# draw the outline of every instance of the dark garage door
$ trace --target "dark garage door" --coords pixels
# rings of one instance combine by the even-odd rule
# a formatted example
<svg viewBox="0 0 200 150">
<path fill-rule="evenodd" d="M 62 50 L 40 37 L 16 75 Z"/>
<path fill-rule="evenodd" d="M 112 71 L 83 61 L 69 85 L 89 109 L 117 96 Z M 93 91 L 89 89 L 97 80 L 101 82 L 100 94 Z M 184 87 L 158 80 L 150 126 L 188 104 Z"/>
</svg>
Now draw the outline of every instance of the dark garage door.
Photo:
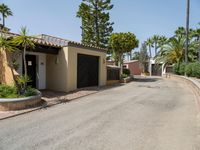
<svg viewBox="0 0 200 150">
<path fill-rule="evenodd" d="M 94 86 L 98 86 L 99 64 L 99 57 L 89 55 L 79 54 L 78 53 L 77 74 L 77 88 L 80 88 Z"/>
</svg>

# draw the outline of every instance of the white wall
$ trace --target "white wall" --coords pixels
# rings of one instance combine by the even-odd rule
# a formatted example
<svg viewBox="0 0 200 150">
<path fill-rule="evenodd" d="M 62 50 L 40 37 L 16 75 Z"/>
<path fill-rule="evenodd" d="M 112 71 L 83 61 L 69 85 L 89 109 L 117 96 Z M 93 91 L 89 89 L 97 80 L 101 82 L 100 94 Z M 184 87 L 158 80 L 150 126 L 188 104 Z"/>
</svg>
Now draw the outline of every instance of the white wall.
<svg viewBox="0 0 200 150">
<path fill-rule="evenodd" d="M 39 65 L 38 70 L 38 82 L 39 80 L 38 84 L 38 88 L 41 89 L 46 89 L 46 54 L 41 54 L 37 56 L 39 57 L 38 60 L 38 67 Z"/>
<path fill-rule="evenodd" d="M 27 54 L 34 55 L 38 56 L 37 57 L 36 60 L 37 58 L 36 63 L 37 65 L 36 70 L 36 74 L 37 78 L 36 76 L 37 81 L 36 81 L 37 83 L 36 84 L 38 89 L 46 89 L 46 54 L 41 53 L 27 52 Z M 17 60 L 17 63 L 20 65 L 18 70 L 16 71 L 20 74 L 22 74 L 22 68 L 23 64 L 22 59 L 22 55 L 20 55 Z"/>
</svg>

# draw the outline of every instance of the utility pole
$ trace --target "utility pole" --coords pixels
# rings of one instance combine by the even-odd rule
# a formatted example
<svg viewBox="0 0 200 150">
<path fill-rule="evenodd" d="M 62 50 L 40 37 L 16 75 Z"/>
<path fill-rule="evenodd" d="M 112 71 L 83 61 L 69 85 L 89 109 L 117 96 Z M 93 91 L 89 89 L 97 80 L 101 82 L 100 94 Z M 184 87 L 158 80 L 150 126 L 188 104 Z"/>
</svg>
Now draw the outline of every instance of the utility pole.
<svg viewBox="0 0 200 150">
<path fill-rule="evenodd" d="M 187 7 L 186 22 L 186 40 L 185 55 L 185 63 L 188 64 L 188 54 L 189 40 L 189 26 L 190 12 L 190 0 L 187 0 Z"/>
</svg>

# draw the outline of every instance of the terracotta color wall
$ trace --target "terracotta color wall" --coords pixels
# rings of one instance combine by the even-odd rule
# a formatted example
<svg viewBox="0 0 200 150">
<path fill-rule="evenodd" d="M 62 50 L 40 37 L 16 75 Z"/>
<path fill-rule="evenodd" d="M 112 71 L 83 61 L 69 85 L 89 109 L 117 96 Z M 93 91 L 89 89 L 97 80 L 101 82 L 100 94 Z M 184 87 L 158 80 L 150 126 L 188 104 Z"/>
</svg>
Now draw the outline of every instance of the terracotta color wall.
<svg viewBox="0 0 200 150">
<path fill-rule="evenodd" d="M 8 85 L 12 85 L 14 82 L 11 69 L 8 64 L 9 64 L 9 53 L 8 55 L 5 51 L 1 50 L 0 51 L 0 83 Z"/>
<path fill-rule="evenodd" d="M 132 75 L 141 75 L 141 69 L 140 71 L 139 61 L 135 61 L 137 62 L 126 63 L 123 65 L 126 65 L 128 69 L 130 69 Z"/>
</svg>

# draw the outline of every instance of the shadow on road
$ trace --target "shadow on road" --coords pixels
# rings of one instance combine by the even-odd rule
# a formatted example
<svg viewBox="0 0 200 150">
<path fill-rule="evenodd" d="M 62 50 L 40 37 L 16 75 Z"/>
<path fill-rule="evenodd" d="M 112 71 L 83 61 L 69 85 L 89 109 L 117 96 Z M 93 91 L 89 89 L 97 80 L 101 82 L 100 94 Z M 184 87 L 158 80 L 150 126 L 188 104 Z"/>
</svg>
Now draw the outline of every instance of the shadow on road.
<svg viewBox="0 0 200 150">
<path fill-rule="evenodd" d="M 135 77 L 133 81 L 136 82 L 156 82 L 162 79 L 158 77 Z"/>
</svg>

